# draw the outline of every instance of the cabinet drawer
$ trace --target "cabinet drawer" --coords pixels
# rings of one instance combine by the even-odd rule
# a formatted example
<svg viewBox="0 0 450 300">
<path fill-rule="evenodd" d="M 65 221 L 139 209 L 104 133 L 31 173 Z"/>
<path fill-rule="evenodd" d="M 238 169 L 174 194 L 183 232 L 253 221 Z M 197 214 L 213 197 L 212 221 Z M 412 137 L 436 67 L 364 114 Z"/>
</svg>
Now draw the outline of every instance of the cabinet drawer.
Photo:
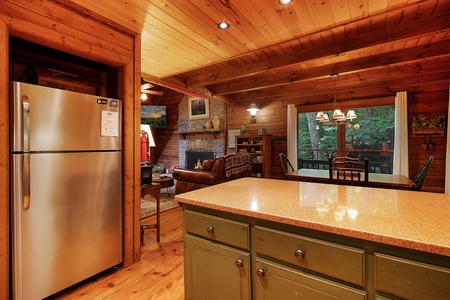
<svg viewBox="0 0 450 300">
<path fill-rule="evenodd" d="M 363 286 L 364 285 L 365 259 L 365 251 L 360 249 L 323 241 L 280 231 L 259 226 L 255 226 L 253 234 L 254 248 L 256 253 L 298 266 L 318 272 L 344 280 L 348 282 Z"/>
<path fill-rule="evenodd" d="M 187 232 L 236 247 L 248 250 L 250 249 L 249 228 L 249 224 L 230 220 L 206 214 L 186 210 L 184 213 L 184 224 L 186 232 Z"/>
<path fill-rule="evenodd" d="M 365 291 L 360 290 L 353 288 L 328 280 L 290 268 L 263 259 L 257 258 L 253 272 L 254 300 L 262 299 L 267 300 L 290 299 L 310 299 L 333 300 L 339 299 L 352 300 L 363 300 L 367 299 L 367 295 Z"/>
<path fill-rule="evenodd" d="M 445 268 L 387 255 L 378 253 L 375 253 L 375 289 L 409 299 L 450 299 L 450 270 Z"/>
</svg>

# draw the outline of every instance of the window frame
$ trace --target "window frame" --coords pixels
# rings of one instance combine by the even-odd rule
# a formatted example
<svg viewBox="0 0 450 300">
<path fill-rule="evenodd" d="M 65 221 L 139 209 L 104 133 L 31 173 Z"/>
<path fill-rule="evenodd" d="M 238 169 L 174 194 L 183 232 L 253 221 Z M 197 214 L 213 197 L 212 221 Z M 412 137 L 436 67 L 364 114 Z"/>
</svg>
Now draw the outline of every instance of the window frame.
<svg viewBox="0 0 450 300">
<path fill-rule="evenodd" d="M 364 108 L 386 106 L 395 106 L 395 96 L 390 97 L 380 98 L 373 99 L 353 101 L 349 101 L 342 103 L 344 104 L 339 103 L 338 108 L 345 112 L 350 109 Z M 346 124 L 339 124 L 337 131 L 337 149 L 317 149 L 313 151 L 336 151 L 337 156 L 345 156 L 347 152 L 349 152 L 346 148 L 346 132 L 345 128 Z M 325 104 L 319 104 L 303 106 L 297 106 L 297 121 L 298 119 L 298 114 L 302 113 L 306 113 L 322 111 L 332 111 L 335 107 L 333 103 L 327 103 Z M 393 149 L 389 150 L 380 150 L 350 150 L 354 153 L 361 152 L 366 152 L 393 153 Z M 296 152 L 297 161 L 299 161 L 298 153 L 301 151 L 310 150 L 312 149 L 300 149 L 297 143 Z M 299 129 L 297 123 L 297 135 L 298 135 Z M 297 141 L 300 138 L 297 136 Z"/>
</svg>

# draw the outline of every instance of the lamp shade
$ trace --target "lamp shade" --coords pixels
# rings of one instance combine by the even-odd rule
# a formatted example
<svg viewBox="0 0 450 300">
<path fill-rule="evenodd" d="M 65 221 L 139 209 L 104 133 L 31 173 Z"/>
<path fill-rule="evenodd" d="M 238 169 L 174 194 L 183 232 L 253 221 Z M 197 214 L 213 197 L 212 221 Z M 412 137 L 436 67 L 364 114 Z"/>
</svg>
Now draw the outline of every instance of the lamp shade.
<svg viewBox="0 0 450 300">
<path fill-rule="evenodd" d="M 256 116 L 256 114 L 260 109 L 255 105 L 257 104 L 252 103 L 248 109 L 246 110 L 249 111 L 251 116 Z"/>
<path fill-rule="evenodd" d="M 323 121 L 325 117 L 323 111 L 319 111 L 321 112 L 318 112 L 315 119 L 317 120 L 315 121 Z"/>
<path fill-rule="evenodd" d="M 147 132 L 149 143 L 149 147 L 154 147 L 156 146 L 153 138 L 151 130 L 150 125 L 145 124 L 141 124 L 140 127 L 140 129 Z"/>
<path fill-rule="evenodd" d="M 347 114 L 346 118 L 351 120 L 357 118 L 357 117 L 354 110 L 349 110 L 347 113 Z"/>
</svg>

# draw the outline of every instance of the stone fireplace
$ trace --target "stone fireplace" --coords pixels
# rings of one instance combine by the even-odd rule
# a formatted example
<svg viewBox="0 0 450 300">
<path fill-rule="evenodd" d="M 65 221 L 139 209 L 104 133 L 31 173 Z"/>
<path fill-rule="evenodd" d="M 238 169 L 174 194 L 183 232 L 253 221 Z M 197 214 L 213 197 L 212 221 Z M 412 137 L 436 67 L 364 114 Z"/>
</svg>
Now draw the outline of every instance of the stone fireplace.
<svg viewBox="0 0 450 300">
<path fill-rule="evenodd" d="M 221 157 L 225 155 L 225 130 L 215 134 L 206 131 L 202 133 L 202 129 L 206 128 L 206 123 L 214 118 L 214 116 L 218 116 L 221 121 L 219 128 L 223 129 L 225 125 L 223 121 L 225 113 L 225 107 L 224 103 L 210 99 L 209 106 L 209 118 L 197 120 L 189 120 L 188 115 L 188 98 L 186 95 L 179 105 L 179 117 L 178 126 L 179 130 L 187 131 L 187 133 L 180 135 L 178 140 L 179 152 L 178 166 L 182 168 L 194 169 L 194 165 L 198 162 L 199 158 L 201 164 L 204 159 L 208 159 L 217 157 Z"/>
</svg>

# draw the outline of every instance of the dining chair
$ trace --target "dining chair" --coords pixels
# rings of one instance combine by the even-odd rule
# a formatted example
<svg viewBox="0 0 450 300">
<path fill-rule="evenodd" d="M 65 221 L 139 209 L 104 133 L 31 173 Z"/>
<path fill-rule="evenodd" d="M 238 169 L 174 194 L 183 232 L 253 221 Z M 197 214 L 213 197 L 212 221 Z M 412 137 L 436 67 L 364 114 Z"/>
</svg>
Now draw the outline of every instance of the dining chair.
<svg viewBox="0 0 450 300">
<path fill-rule="evenodd" d="M 421 191 L 423 183 L 428 171 L 432 161 L 433 161 L 434 157 L 435 156 L 430 156 L 416 175 L 413 181 L 416 185 L 415 187 L 411 188 L 411 190 L 417 191 Z"/>
<path fill-rule="evenodd" d="M 279 156 L 281 164 L 282 167 L 285 175 L 285 179 L 287 179 L 286 174 L 294 171 L 294 169 L 292 165 L 287 157 L 284 153 L 279 153 Z"/>
<path fill-rule="evenodd" d="M 338 157 L 334 156 L 329 158 L 329 175 L 330 183 L 336 184 L 349 185 L 368 186 L 369 172 L 368 162 L 368 158 L 366 158 L 362 161 L 360 157 L 356 158 L 346 157 Z"/>
</svg>

